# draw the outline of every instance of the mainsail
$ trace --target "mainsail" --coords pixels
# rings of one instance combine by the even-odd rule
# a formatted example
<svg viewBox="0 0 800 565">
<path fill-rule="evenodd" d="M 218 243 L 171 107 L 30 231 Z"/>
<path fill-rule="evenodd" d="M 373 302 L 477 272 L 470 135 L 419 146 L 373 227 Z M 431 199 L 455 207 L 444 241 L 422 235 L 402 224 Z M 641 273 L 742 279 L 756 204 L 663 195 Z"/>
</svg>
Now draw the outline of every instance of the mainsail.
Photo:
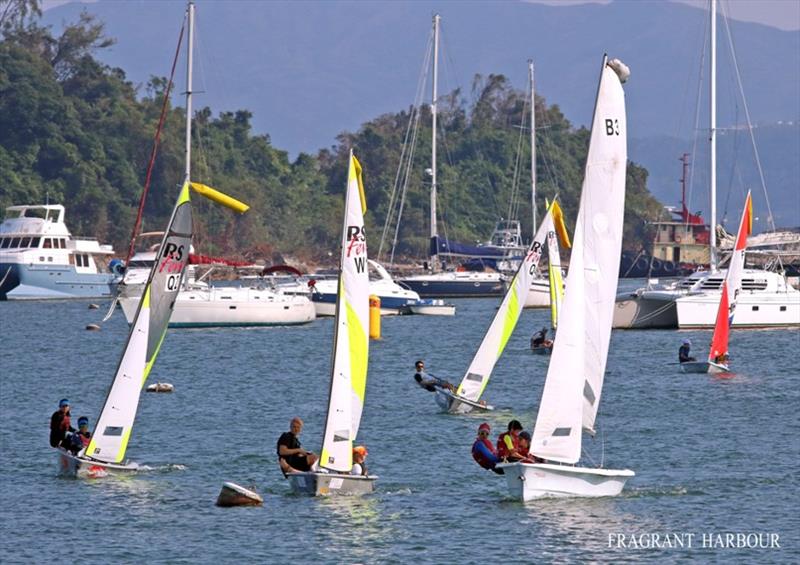
<svg viewBox="0 0 800 565">
<path fill-rule="evenodd" d="M 543 251 L 547 234 L 554 231 L 552 214 L 548 212 L 515 275 L 484 337 L 457 390 L 459 396 L 477 402 L 486 386 L 496 363 L 503 351 L 517 323 L 524 305 L 533 278 Z"/>
<path fill-rule="evenodd" d="M 120 361 L 111 387 L 96 425 L 92 440 L 86 450 L 85 455 L 94 459 L 117 464 L 123 460 L 135 418 L 141 390 L 152 368 L 165 335 L 175 299 L 179 291 L 183 275 L 188 261 L 192 235 L 192 211 L 188 181 L 182 188 L 160 246 L 158 257 L 151 271 L 131 327 L 128 340 Z"/>
<path fill-rule="evenodd" d="M 552 211 L 553 221 L 555 229 L 547 234 L 548 254 L 548 274 L 550 294 L 551 314 L 551 324 L 553 329 L 557 329 L 558 317 L 563 299 L 564 288 L 561 270 L 560 252 L 558 240 L 560 237 L 565 247 L 570 247 L 570 243 L 566 228 L 564 225 L 563 214 L 560 207 L 557 202 L 553 202 Z"/>
<path fill-rule="evenodd" d="M 581 453 L 582 427 L 593 430 L 602 387 L 609 341 L 619 266 L 623 225 L 627 155 L 625 102 L 622 82 L 626 78 L 627 68 L 616 60 L 610 62 L 604 57 L 593 120 L 589 147 L 564 299 L 559 317 L 559 330 L 556 337 L 533 435 L 531 452 L 545 459 L 567 463 L 577 463 Z"/>
<path fill-rule="evenodd" d="M 728 353 L 729 331 L 733 320 L 737 299 L 741 289 L 742 272 L 744 267 L 747 238 L 752 233 L 752 203 L 750 191 L 748 191 L 742 216 L 724 284 L 723 284 L 717 316 L 709 354 L 708 361 L 719 363 L 718 358 Z"/>
<path fill-rule="evenodd" d="M 364 214 L 366 206 L 361 175 L 361 166 L 351 151 L 349 163 L 336 309 L 329 404 L 319 466 L 338 472 L 349 472 L 352 467 L 352 447 L 358 431 L 363 407 L 367 376 L 369 312 L 369 282 L 367 262 L 367 243 L 364 228 Z"/>
</svg>

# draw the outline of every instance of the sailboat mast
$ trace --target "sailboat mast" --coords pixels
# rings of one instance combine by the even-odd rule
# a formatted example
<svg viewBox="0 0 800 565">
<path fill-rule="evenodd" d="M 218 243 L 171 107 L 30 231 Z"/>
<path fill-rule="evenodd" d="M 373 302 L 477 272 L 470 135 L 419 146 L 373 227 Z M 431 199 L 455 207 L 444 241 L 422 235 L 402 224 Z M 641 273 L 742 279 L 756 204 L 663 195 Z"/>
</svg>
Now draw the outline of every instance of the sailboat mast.
<svg viewBox="0 0 800 565">
<path fill-rule="evenodd" d="M 191 148 L 192 114 L 192 80 L 193 58 L 194 28 L 194 3 L 190 1 L 187 6 L 188 16 L 188 35 L 187 52 L 186 99 L 186 121 L 185 144 L 185 177 L 184 182 L 190 182 L 191 174 Z"/>
<path fill-rule="evenodd" d="M 431 227 L 431 241 L 437 243 L 437 248 L 431 250 L 430 262 L 430 266 L 432 270 L 436 271 L 438 262 L 438 242 L 436 239 L 438 235 L 437 224 L 437 212 L 436 208 L 437 198 L 437 122 L 438 77 L 439 22 L 441 18 L 437 13 L 433 18 L 434 49 L 433 58 L 432 103 L 431 105 L 432 125 L 431 179 L 430 210 L 431 217 L 430 221 Z"/>
<path fill-rule="evenodd" d="M 536 211 L 536 155 L 535 132 L 535 95 L 534 72 L 534 65 L 532 60 L 528 60 L 529 69 L 530 91 L 530 121 L 531 119 L 530 132 L 531 160 L 531 194 L 532 216 L 532 241 L 535 236 L 537 230 Z"/>
<path fill-rule="evenodd" d="M 712 272 L 717 270 L 716 237 L 716 139 L 716 10 L 716 0 L 711 0 L 710 9 L 710 105 L 710 210 L 710 268 Z"/>
</svg>

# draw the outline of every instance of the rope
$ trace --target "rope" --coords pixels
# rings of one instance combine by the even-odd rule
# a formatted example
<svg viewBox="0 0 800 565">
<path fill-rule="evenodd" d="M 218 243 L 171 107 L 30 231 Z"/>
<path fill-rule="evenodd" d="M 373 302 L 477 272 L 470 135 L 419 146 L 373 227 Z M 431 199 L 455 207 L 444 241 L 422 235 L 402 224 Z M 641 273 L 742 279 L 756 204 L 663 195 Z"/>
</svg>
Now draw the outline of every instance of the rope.
<svg viewBox="0 0 800 565">
<path fill-rule="evenodd" d="M 125 261 L 126 266 L 134 253 L 135 241 L 140 229 L 146 198 L 150 187 L 151 177 L 158 148 L 161 133 L 165 119 L 170 92 L 172 87 L 175 70 L 185 29 L 186 20 L 185 17 L 181 28 L 171 69 L 169 81 L 165 91 L 160 115 L 154 139 L 142 194 L 140 200 L 137 216 L 131 236 L 129 248 Z"/>
</svg>

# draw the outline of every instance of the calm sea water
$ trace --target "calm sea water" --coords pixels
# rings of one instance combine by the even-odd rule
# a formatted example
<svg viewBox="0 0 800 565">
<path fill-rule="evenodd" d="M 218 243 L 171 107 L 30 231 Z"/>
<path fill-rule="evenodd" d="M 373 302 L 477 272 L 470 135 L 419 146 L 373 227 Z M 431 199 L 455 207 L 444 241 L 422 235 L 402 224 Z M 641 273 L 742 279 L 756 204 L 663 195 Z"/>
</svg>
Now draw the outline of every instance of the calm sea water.
<svg viewBox="0 0 800 565">
<path fill-rule="evenodd" d="M 372 343 L 366 403 L 359 440 L 369 447 L 369 469 L 380 476 L 376 493 L 362 498 L 312 499 L 292 496 L 275 463 L 275 442 L 295 414 L 305 419 L 304 446 L 319 451 L 328 387 L 332 319 L 322 319 L 302 328 L 170 330 L 150 379 L 174 383 L 174 394 L 144 394 L 127 454 L 147 469 L 129 479 L 75 480 L 56 478 L 56 456 L 48 444 L 48 422 L 60 397 L 70 397 L 73 417 L 88 415 L 94 424 L 128 330 L 119 311 L 99 332 L 84 331 L 86 323 L 98 322 L 104 310 L 88 311 L 86 302 L 0 303 L 0 393 L 4 430 L 1 435 L 0 555 L 3 562 L 42 562 L 64 557 L 89 562 L 319 562 L 323 563 L 541 561 L 549 562 L 667 560 L 767 563 L 800 562 L 800 522 L 797 467 L 800 462 L 798 331 L 734 331 L 731 346 L 736 375 L 728 379 L 681 374 L 674 364 L 681 338 L 690 336 L 702 356 L 711 332 L 633 331 L 613 333 L 597 439 L 586 442 L 589 455 L 609 467 L 633 469 L 637 474 L 620 497 L 591 500 L 546 500 L 523 504 L 508 498 L 504 479 L 478 468 L 469 455 L 480 417 L 449 417 L 438 412 L 432 395 L 412 383 L 413 361 L 424 357 L 431 373 L 459 380 L 496 308 L 496 299 L 457 301 L 457 316 L 383 318 L 383 341 Z M 547 323 L 546 311 L 525 311 L 484 396 L 501 409 L 488 417 L 496 435 L 513 417 L 532 427 L 549 359 L 528 352 L 529 335 Z M 702 535 L 732 533 L 779 534 L 780 549 L 703 549 Z M 255 486 L 265 497 L 264 507 L 221 509 L 213 504 L 225 480 Z M 644 542 L 654 534 L 694 535 L 691 549 L 609 547 L 609 535 L 637 535 Z"/>
</svg>

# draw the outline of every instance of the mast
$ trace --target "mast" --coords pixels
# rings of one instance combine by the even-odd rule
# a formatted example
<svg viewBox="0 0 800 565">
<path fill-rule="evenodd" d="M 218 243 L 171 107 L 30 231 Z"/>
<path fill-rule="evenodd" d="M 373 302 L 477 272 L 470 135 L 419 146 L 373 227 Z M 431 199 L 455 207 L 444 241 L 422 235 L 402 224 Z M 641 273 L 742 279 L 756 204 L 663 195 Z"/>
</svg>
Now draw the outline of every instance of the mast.
<svg viewBox="0 0 800 565">
<path fill-rule="evenodd" d="M 532 239 L 535 235 L 537 230 L 536 213 L 536 155 L 535 132 L 535 95 L 534 72 L 534 66 L 533 61 L 528 59 L 531 100 L 530 115 L 531 124 L 530 129 L 531 163 L 531 194 L 532 216 Z"/>
<path fill-rule="evenodd" d="M 185 144 L 185 175 L 184 182 L 189 182 L 191 175 L 191 148 L 192 114 L 192 80 L 193 58 L 194 26 L 194 3 L 190 0 L 187 7 L 188 13 L 188 33 L 187 56 L 186 97 L 186 121 Z"/>
<path fill-rule="evenodd" d="M 433 58 L 432 104 L 431 103 L 432 126 L 431 182 L 430 207 L 431 242 L 436 244 L 435 248 L 431 249 L 430 264 L 430 268 L 434 271 L 438 271 L 438 246 L 437 213 L 436 209 L 437 195 L 437 164 L 436 160 L 437 154 L 437 112 L 438 90 L 438 60 L 439 38 L 439 26 L 440 16 L 436 13 L 433 18 L 434 49 Z"/>
<path fill-rule="evenodd" d="M 689 153 L 683 153 L 679 159 L 682 163 L 681 192 L 682 190 L 681 200 L 682 206 L 684 210 L 688 211 L 688 207 L 686 203 L 686 183 L 687 177 L 688 163 Z M 688 224 L 688 215 L 686 221 Z"/>
<path fill-rule="evenodd" d="M 710 9 L 710 105 L 710 203 L 710 270 L 714 273 L 717 269 L 716 240 L 716 0 L 711 0 Z"/>
</svg>

